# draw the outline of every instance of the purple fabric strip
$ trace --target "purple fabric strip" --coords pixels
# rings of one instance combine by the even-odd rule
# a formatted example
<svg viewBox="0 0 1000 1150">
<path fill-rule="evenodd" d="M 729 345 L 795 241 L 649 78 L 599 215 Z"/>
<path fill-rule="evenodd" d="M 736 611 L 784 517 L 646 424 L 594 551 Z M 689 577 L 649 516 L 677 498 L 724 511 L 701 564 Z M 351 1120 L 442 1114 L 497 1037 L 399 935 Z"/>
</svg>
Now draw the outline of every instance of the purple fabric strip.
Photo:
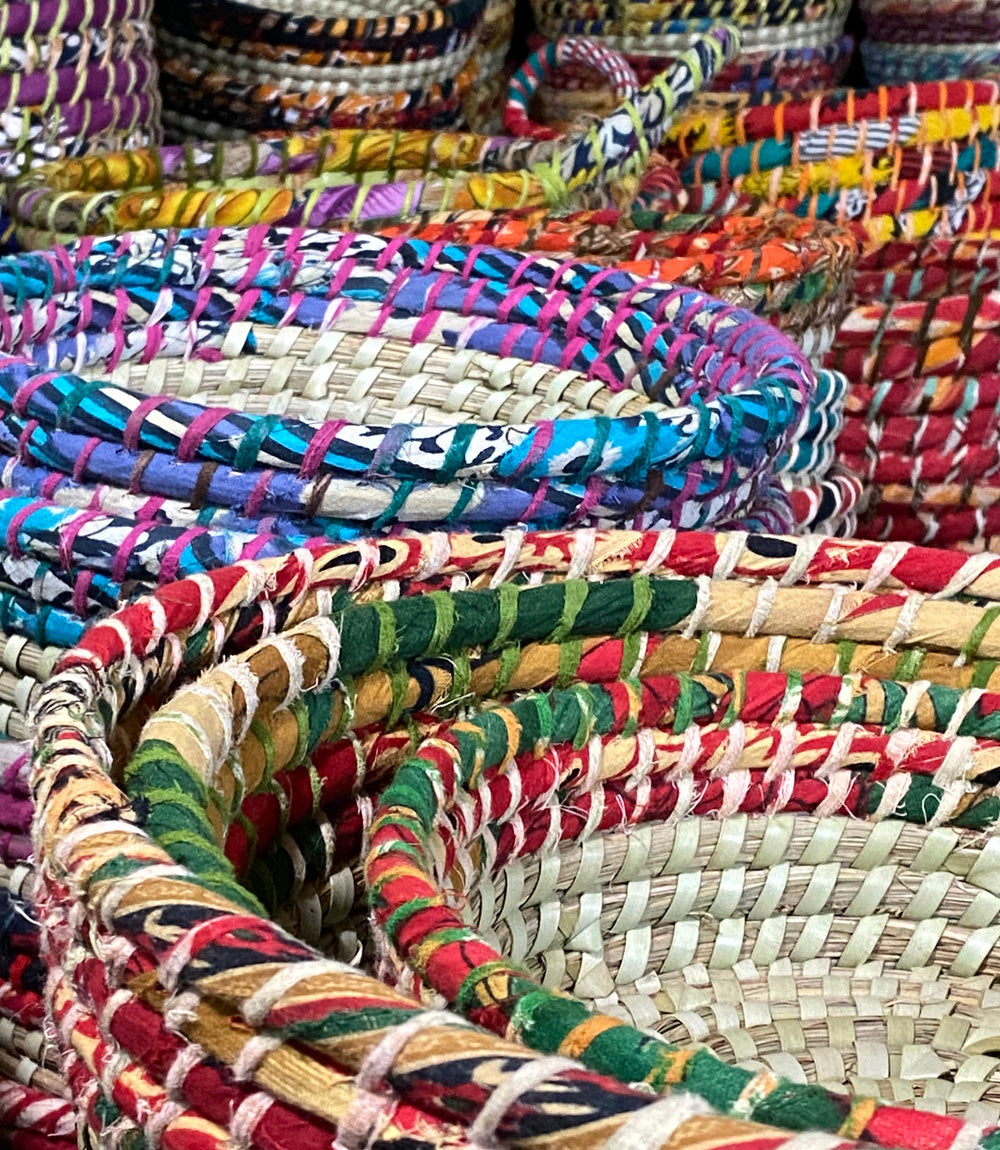
<svg viewBox="0 0 1000 1150">
<path fill-rule="evenodd" d="M 74 68 L 62 68 L 53 72 L 37 71 L 7 76 L 0 74 L 0 108 L 7 110 L 14 107 L 44 108 L 75 102 L 80 99 L 107 99 L 116 94 L 125 94 L 146 87 L 155 80 L 156 69 L 152 59 L 134 55 L 128 62 L 117 61 L 108 66 L 102 64 L 86 68 L 82 85 L 79 71 Z"/>
<path fill-rule="evenodd" d="M 59 0 L 38 0 L 37 4 L 16 2 L 0 4 L 0 38 L 30 34 L 37 36 L 52 31 L 77 29 L 81 27 L 104 27 L 128 19 L 149 19 L 152 9 L 152 0 L 90 0 L 68 0 L 67 4 Z"/>
</svg>

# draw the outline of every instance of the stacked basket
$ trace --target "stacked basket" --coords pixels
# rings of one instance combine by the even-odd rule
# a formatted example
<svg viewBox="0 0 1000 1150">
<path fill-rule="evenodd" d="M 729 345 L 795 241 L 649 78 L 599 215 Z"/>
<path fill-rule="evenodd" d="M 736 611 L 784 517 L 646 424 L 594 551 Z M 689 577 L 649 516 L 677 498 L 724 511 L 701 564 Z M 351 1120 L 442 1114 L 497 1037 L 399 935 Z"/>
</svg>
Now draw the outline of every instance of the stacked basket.
<svg viewBox="0 0 1000 1150">
<path fill-rule="evenodd" d="M 993 383 L 997 355 L 993 337 L 996 277 L 990 270 L 1000 177 L 1000 88 L 996 83 L 966 81 L 878 90 L 869 94 L 844 91 L 805 99 L 752 104 L 706 96 L 671 141 L 695 204 L 708 204 L 735 194 L 769 200 L 805 218 L 822 218 L 855 227 L 866 244 L 856 279 L 857 306 L 843 324 L 825 362 L 846 373 L 852 385 L 840 455 L 849 472 L 865 480 L 867 509 L 859 529 L 866 536 L 982 548 L 1000 531 L 997 445 L 1000 423 Z"/>
<path fill-rule="evenodd" d="M 316 0 L 304 3 L 260 4 L 234 0 L 163 0 L 157 6 L 157 42 L 162 70 L 165 125 L 178 137 L 235 137 L 251 132 L 322 127 L 376 127 L 427 128 L 457 126 L 464 122 L 467 104 L 479 82 L 489 82 L 505 56 L 512 25 L 506 5 L 491 10 L 488 24 L 484 23 L 485 0 L 392 4 L 375 14 L 370 4 Z"/>
<path fill-rule="evenodd" d="M 48 1010 L 84 1125 L 100 1139 L 135 1131 L 166 1146 L 247 1147 L 467 1147 L 626 1148 L 849 1147 L 996 1147 L 1000 1140 L 995 1022 L 997 813 L 998 561 L 873 544 L 670 532 L 507 533 L 499 537 L 441 536 L 245 563 L 166 587 L 94 627 L 39 694 L 33 764 L 35 883 Z"/>
<path fill-rule="evenodd" d="M 49 167 L 18 182 L 6 196 L 20 240 L 32 248 L 87 234 L 113 234 L 145 227 L 248 224 L 272 221 L 314 227 L 341 224 L 370 226 L 465 208 L 527 208 L 536 206 L 567 211 L 574 207 L 609 206 L 616 194 L 630 200 L 650 153 L 662 140 L 674 114 L 737 49 L 736 33 L 721 27 L 695 40 L 671 67 L 597 125 L 567 138 L 543 141 L 442 132 L 365 130 L 271 136 L 227 143 L 187 145 L 137 151 Z"/>
<path fill-rule="evenodd" d="M 1000 69 L 1000 8 L 994 0 L 948 0 L 943 4 L 934 0 L 861 0 L 860 5 L 867 31 L 861 50 L 867 77 L 872 84 L 897 84 L 912 81 L 970 78 L 994 79 Z"/>
<path fill-rule="evenodd" d="M 783 214 L 719 213 L 702 217 L 648 211 L 568 211 L 586 202 L 609 204 L 612 188 L 624 198 L 664 132 L 666 117 L 736 48 L 732 33 L 723 30 L 700 40 L 665 73 L 643 89 L 629 88 L 623 108 L 592 128 L 564 139 L 346 132 L 209 146 L 172 147 L 53 166 L 16 184 L 9 197 L 20 237 L 27 246 L 41 247 L 82 234 L 111 234 L 143 226 L 270 222 L 295 225 L 358 223 L 398 239 L 406 235 L 432 243 L 486 243 L 510 250 L 552 252 L 613 263 L 632 274 L 700 287 L 766 317 L 796 340 L 814 363 L 823 357 L 846 305 L 856 244 L 844 228 L 806 226 Z M 798 448 L 781 466 L 799 525 L 847 530 L 860 488 L 855 479 L 830 474 L 830 443 L 839 426 L 844 395 L 841 380 L 825 375 L 797 436 Z M 561 395 L 553 411 L 571 410 Z"/>
<path fill-rule="evenodd" d="M 1000 535 L 1000 386 L 996 368 L 1000 359 L 1000 311 L 995 242 L 928 240 L 921 244 L 890 244 L 868 257 L 858 285 L 860 301 L 842 325 L 828 362 L 839 365 L 854 382 L 848 403 L 849 415 L 837 449 L 844 462 L 869 485 L 864 530 L 868 537 L 902 539 L 970 549 L 995 549 Z"/>
<path fill-rule="evenodd" d="M 985 81 L 917 84 L 861 92 L 845 88 L 811 96 L 752 101 L 747 98 L 704 95 L 673 131 L 666 152 L 678 162 L 693 203 L 706 205 L 735 192 L 783 206 L 801 216 L 855 224 L 860 234 L 872 242 L 919 238 L 925 235 L 982 235 L 997 227 L 995 203 L 1000 193 L 1000 85 Z"/>
<path fill-rule="evenodd" d="M 121 148 L 157 139 L 159 119 L 156 70 L 149 17 L 151 0 L 107 0 L 60 4 L 36 0 L 16 0 L 0 7 L 0 104 L 4 113 L 0 125 L 0 177 L 8 180 L 34 164 L 59 157 L 78 155 L 99 145 Z"/>
<path fill-rule="evenodd" d="M 686 45 L 691 35 L 702 32 L 715 21 L 727 21 L 741 30 L 741 53 L 716 79 L 714 85 L 719 91 L 808 91 L 838 83 L 844 76 L 854 44 L 843 32 L 851 3 L 841 0 L 804 3 L 799 0 L 670 0 L 656 3 L 628 0 L 608 4 L 577 0 L 531 0 L 541 39 L 536 48 L 564 37 L 585 37 L 602 47 L 622 54 L 642 83 L 664 68 Z M 548 75 L 538 94 L 540 107 L 583 112 L 595 110 L 606 96 L 605 83 L 597 84 L 587 67 L 571 62 Z"/>
</svg>

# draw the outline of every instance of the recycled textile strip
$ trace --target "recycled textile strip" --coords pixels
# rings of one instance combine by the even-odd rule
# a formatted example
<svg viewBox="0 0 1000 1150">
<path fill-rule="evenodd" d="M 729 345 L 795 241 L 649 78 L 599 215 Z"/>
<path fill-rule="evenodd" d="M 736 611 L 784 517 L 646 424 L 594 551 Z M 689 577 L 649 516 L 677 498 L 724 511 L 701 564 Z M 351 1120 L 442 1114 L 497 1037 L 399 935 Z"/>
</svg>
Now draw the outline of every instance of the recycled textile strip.
<svg viewBox="0 0 1000 1150">
<path fill-rule="evenodd" d="M 956 124 L 976 125 L 984 132 L 1000 124 L 1000 85 L 991 80 L 962 80 L 882 86 L 869 90 L 846 88 L 805 95 L 786 93 L 760 96 L 702 93 L 669 132 L 669 141 L 689 155 L 754 140 L 763 140 L 838 126 L 853 130 L 864 121 L 896 124 L 900 143 L 923 143 L 922 126 L 935 131 L 935 125 Z"/>
<path fill-rule="evenodd" d="M 738 97 L 705 97 L 677 129 L 669 150 L 681 160 L 691 209 L 702 210 L 734 190 L 764 199 L 806 218 L 824 218 L 854 227 L 870 249 L 881 243 L 972 235 L 987 237 L 993 228 L 996 176 L 997 86 L 987 81 L 887 86 L 866 94 L 841 89 L 798 100 L 758 101 L 753 106 Z"/>
<path fill-rule="evenodd" d="M 250 232 L 146 233 L 0 261 L 0 341 L 40 361 L 7 360 L 9 393 L 0 416 L 0 450 L 4 455 L 0 509 L 0 630 L 7 640 L 35 643 L 31 665 L 7 664 L 0 682 L 0 727 L 21 735 L 24 714 L 50 664 L 49 650 L 78 643 L 86 623 L 163 580 L 354 536 L 369 526 L 502 530 L 511 523 L 712 522 L 756 529 L 786 529 L 793 505 L 807 521 L 848 518 L 858 495 L 855 484 L 829 473 L 845 392 L 841 376 L 810 370 L 803 355 L 769 326 L 691 289 L 675 289 L 609 268 L 491 249 L 381 237 L 304 234 L 261 228 Z M 420 349 L 458 345 L 507 372 L 551 365 L 553 377 L 579 377 L 583 418 L 461 423 L 445 409 L 423 426 L 387 413 L 366 426 L 341 418 L 320 425 L 292 415 L 246 413 L 187 400 L 151 374 L 141 391 L 100 381 L 104 370 L 141 373 L 174 360 L 186 369 L 234 355 L 238 369 L 268 332 L 292 337 L 311 313 L 313 328 L 392 337 L 404 362 Z M 768 387 L 760 410 L 784 422 L 756 447 L 751 410 L 741 408 L 744 380 L 751 396 Z M 663 402 L 644 399 L 634 386 L 644 377 L 660 381 Z M 628 416 L 588 415 L 618 396 Z M 819 236 L 816 243 L 841 259 L 843 249 Z M 581 449 L 577 433 L 594 428 L 595 439 Z M 685 404 L 695 414 L 695 434 L 685 429 Z M 548 377 L 538 373 L 531 385 L 543 391 Z M 243 325 L 241 307 L 259 322 Z M 95 380 L 62 373 L 82 369 Z"/>
<path fill-rule="evenodd" d="M 968 81 L 879 88 L 875 97 L 838 92 L 751 108 L 746 101 L 704 98 L 672 146 L 685 156 L 685 179 L 713 185 L 694 189 L 693 203 L 711 202 L 725 188 L 763 196 L 801 215 L 829 218 L 854 228 L 867 239 L 856 282 L 856 305 L 843 320 L 822 362 L 843 372 L 851 383 L 839 465 L 865 482 L 857 529 L 861 535 L 978 548 L 997 533 L 993 501 L 988 491 L 996 466 L 997 415 L 991 394 L 993 278 L 989 258 L 998 183 L 997 88 L 992 82 Z M 954 412 L 954 426 L 948 429 L 942 412 Z"/>
<path fill-rule="evenodd" d="M 113 626 L 97 625 L 86 641 L 86 647 L 92 654 L 88 657 L 83 648 L 71 657 L 63 668 L 70 668 L 75 662 L 82 667 L 80 671 L 64 670 L 62 680 L 54 680 L 48 691 L 53 703 L 51 710 L 43 703 L 39 713 L 43 725 L 40 731 L 39 746 L 45 746 L 49 739 L 67 739 L 70 730 L 68 712 L 63 709 L 57 696 L 63 688 L 62 683 L 69 683 L 72 675 L 72 682 L 81 687 L 94 672 L 82 669 L 89 664 L 96 670 L 99 665 L 122 655 L 130 656 L 133 642 L 141 635 L 139 653 L 156 648 L 165 629 L 184 626 L 184 620 L 197 621 L 213 615 L 222 618 L 215 603 L 205 599 L 209 585 L 217 586 L 224 595 L 223 583 L 227 589 L 233 586 L 228 576 L 223 580 L 220 572 L 219 578 L 211 577 L 209 584 L 202 582 L 191 584 L 190 602 L 185 604 L 174 587 L 167 596 L 160 599 L 160 607 L 155 610 L 141 603 L 129 608 L 119 617 L 121 622 Z M 66 830 L 68 819 L 59 816 L 59 810 L 78 810 L 81 815 L 91 818 L 101 810 L 102 797 L 106 792 L 108 804 L 106 817 L 117 818 L 120 810 L 120 799 L 111 800 L 113 793 L 104 779 L 103 769 L 96 760 L 90 758 L 89 742 L 85 740 L 78 743 L 74 741 L 64 744 L 68 748 L 73 748 L 69 755 L 62 758 L 66 769 L 80 771 L 85 762 L 94 764 L 86 773 L 87 781 L 86 789 L 78 788 L 75 795 L 67 795 L 66 788 L 52 789 L 53 775 L 59 770 L 60 755 L 36 757 L 35 773 L 36 795 L 46 807 L 40 812 L 36 827 L 40 834 L 50 835 L 56 823 L 51 820 L 59 820 L 58 825 Z M 930 1136 L 932 1129 L 941 1139 L 956 1138 L 961 1128 L 961 1123 L 956 1120 L 934 1115 L 920 1115 L 920 1133 L 914 1127 L 915 1123 L 914 1116 L 907 1112 L 893 1111 L 893 1107 L 883 1108 L 867 1107 L 858 1112 L 859 1121 L 866 1123 L 861 1132 L 870 1138 L 878 1139 L 880 1130 L 887 1145 L 905 1145 L 899 1124 L 904 1120 L 909 1123 L 909 1137 Z M 919 556 L 915 556 L 914 573 L 917 580 L 926 578 L 929 571 L 943 564 L 954 573 L 948 578 L 947 589 L 949 594 L 972 587 L 976 580 L 984 576 L 996 561 L 990 557 L 986 563 L 974 562 L 942 553 L 940 558 L 934 558 L 930 564 L 925 565 Z M 117 857 L 121 858 L 123 842 L 143 842 L 142 857 L 148 863 L 156 864 L 168 861 L 165 856 L 151 849 L 150 844 L 136 830 L 128 828 L 126 824 L 116 823 L 102 827 L 102 833 L 114 839 L 113 849 Z M 331 634 L 317 623 L 307 625 L 293 641 L 307 644 L 309 653 L 307 664 L 309 676 L 313 674 L 323 646 Z M 721 555 L 725 560 L 722 570 L 733 571 L 739 564 L 739 545 L 734 549 L 721 538 L 711 547 L 712 563 Z M 909 559 L 910 552 L 886 553 L 886 559 L 892 554 L 892 563 L 881 561 L 880 568 L 886 573 L 878 578 L 886 578 L 893 567 Z M 118 900 L 117 909 L 111 910 L 120 929 L 122 924 L 127 924 L 127 908 L 131 896 L 127 890 L 124 894 L 124 901 Z M 149 920 L 144 913 L 145 931 L 141 938 L 133 935 L 139 946 L 145 948 L 156 944 L 156 937 L 149 925 Z M 655 550 L 649 554 L 669 555 L 669 547 L 664 546 L 664 537 L 647 536 L 648 546 Z M 433 614 L 439 609 L 436 602 L 426 598 L 415 600 L 413 610 Z M 831 543 L 826 553 L 835 566 L 843 570 L 841 565 L 845 560 L 846 553 Z M 100 865 L 94 856 L 94 836 L 90 835 L 91 841 L 86 849 L 87 867 L 92 875 L 95 862 Z M 272 567 L 275 574 L 273 594 L 281 595 L 283 587 L 289 586 L 279 573 L 279 567 Z M 805 558 L 811 554 L 808 549 L 801 553 L 807 564 L 795 566 L 796 578 L 800 577 L 808 565 L 812 563 L 818 553 L 812 552 L 812 558 Z M 365 655 L 355 643 L 344 643 L 339 650 L 350 658 L 355 651 L 362 659 Z M 184 879 L 180 871 L 166 872 L 175 875 L 169 881 L 174 893 L 183 888 Z M 153 894 L 150 881 L 163 883 L 166 879 L 154 879 L 151 875 L 149 879 L 138 878 L 139 883 L 144 883 L 143 898 Z M 610 596 L 624 592 L 622 603 L 623 609 L 628 598 L 628 592 L 609 583 L 605 593 Z M 628 564 L 634 569 L 643 556 L 644 547 L 634 548 Z M 246 579 L 255 568 L 251 565 L 232 572 L 237 581 Z M 228 954 L 233 955 L 233 948 L 242 945 L 235 934 L 227 937 Z M 54 1000 L 57 1013 L 62 1012 L 64 999 L 60 990 Z M 773 545 L 762 539 L 761 544 L 765 553 L 780 549 L 775 541 Z M 73 865 L 70 850 L 61 857 L 59 865 Z M 292 566 L 297 560 L 283 560 L 280 570 L 287 570 L 291 575 Z M 778 561 L 779 567 L 786 562 L 794 562 L 795 548 L 784 559 Z M 290 943 L 285 939 L 281 943 L 283 953 L 291 954 Z M 265 645 L 254 658 L 265 658 L 270 645 Z M 526 595 L 525 604 L 531 599 L 536 589 L 528 588 L 522 594 Z M 876 559 L 883 554 L 883 548 L 875 547 L 871 554 Z M 156 677 L 157 673 L 153 665 L 149 664 L 149 673 Z M 100 887 L 92 885 L 95 896 L 100 897 Z M 606 1091 L 602 1096 L 607 1104 L 612 1095 Z M 584 626 L 583 619 L 578 610 L 577 621 L 580 626 Z M 568 636 L 577 623 L 566 621 L 569 627 Z M 815 1103 L 821 1096 L 817 1094 L 809 1094 Z M 691 538 L 680 535 L 669 542 Z M 569 595 L 570 584 L 566 584 L 563 595 Z M 388 617 L 384 612 L 377 616 L 384 622 Z M 424 641 L 414 635 L 412 641 L 418 644 Z M 956 580 L 955 576 L 961 571 L 969 572 Z M 437 639 L 432 635 L 431 640 L 432 646 L 437 646 Z M 669 596 L 669 583 L 664 586 L 664 592 Z M 206 953 L 200 945 L 198 950 L 204 958 Z M 109 702 L 113 710 L 115 704 L 110 695 Z M 216 903 L 219 909 L 225 911 L 225 906 Z M 335 976 L 333 970 L 329 967 L 331 979 Z M 404 631 L 397 629 L 397 635 L 403 635 Z M 278 1008 L 272 1005 L 270 1009 L 272 1013 Z M 186 950 L 183 961 L 189 960 Z M 143 865 L 137 856 L 136 860 L 139 866 Z M 280 690 L 283 694 L 287 689 L 281 686 Z M 639 623 L 639 616 L 635 615 L 635 622 Z M 150 904 L 147 899 L 144 905 L 148 908 Z M 876 578 L 874 569 L 870 576 Z M 394 1085 L 399 1076 L 394 1075 Z M 572 546 L 579 546 L 579 539 Z M 847 545 L 847 551 L 851 551 L 851 545 Z M 277 935 L 269 935 L 277 941 Z M 362 613 L 370 608 L 361 608 Z M 139 684 L 140 694 L 143 687 Z M 309 680 L 303 679 L 303 685 Z M 544 624 L 540 618 L 539 625 Z"/>
<path fill-rule="evenodd" d="M 633 212 L 630 227 L 627 215 L 612 210 L 601 212 L 581 212 L 554 219 L 539 211 L 497 213 L 469 211 L 382 229 L 380 234 L 420 239 L 433 244 L 484 244 L 505 249 L 613 263 L 623 271 L 701 288 L 737 306 L 772 316 L 772 322 L 804 343 L 824 320 L 836 322 L 844 306 L 850 267 L 857 254 L 857 239 L 846 229 L 801 221 L 790 215 L 773 212 L 692 216 L 645 211 Z M 208 257 L 219 233 L 209 232 L 202 250 Z M 75 258 L 88 254 L 89 247 L 74 245 Z M 25 275 L 33 275 L 26 260 L 21 262 Z"/>
</svg>

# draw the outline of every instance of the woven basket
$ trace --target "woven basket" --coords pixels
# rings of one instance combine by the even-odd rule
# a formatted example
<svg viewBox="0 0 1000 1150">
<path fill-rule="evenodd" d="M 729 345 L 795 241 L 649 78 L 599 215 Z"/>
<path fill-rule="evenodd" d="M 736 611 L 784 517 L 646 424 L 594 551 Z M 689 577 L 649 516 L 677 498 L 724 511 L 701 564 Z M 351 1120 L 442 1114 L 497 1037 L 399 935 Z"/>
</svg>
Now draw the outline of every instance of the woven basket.
<svg viewBox="0 0 1000 1150">
<path fill-rule="evenodd" d="M 972 81 L 882 88 L 866 94 L 844 89 L 809 97 L 752 102 L 742 97 L 703 97 L 671 134 L 666 151 L 681 161 L 681 174 L 695 210 L 735 191 L 779 205 L 800 215 L 854 224 L 863 236 L 876 243 L 934 236 L 988 235 L 995 228 L 1000 114 L 1000 88 L 994 83 Z"/>
<path fill-rule="evenodd" d="M 992 826 L 1000 808 L 991 779 L 1000 759 L 995 724 L 997 560 L 856 543 L 695 534 L 587 534 L 444 540 L 404 568 L 389 551 L 345 564 L 342 549 L 241 566 L 167 588 L 93 628 L 40 693 L 34 758 L 35 846 L 49 1007 L 63 1048 L 114 1101 L 113 1120 L 172 1139 L 195 1127 L 208 1138 L 279 1149 L 337 1138 L 342 1146 L 514 1146 L 526 1137 L 548 1147 L 784 1146 L 790 1135 L 743 1125 L 747 1118 L 830 1133 L 807 1144 L 841 1147 L 851 1135 L 881 1147 L 995 1146 L 990 975 L 995 965 Z M 472 1030 L 276 928 L 248 887 L 335 955 L 347 941 L 367 952 L 349 870 L 360 850 L 375 918 L 381 971 L 411 970 L 487 1029 Z M 962 1118 L 832 1094 L 816 1082 L 885 1087 Z M 329 595 L 346 578 L 367 602 L 335 612 Z M 623 1084 L 644 1082 L 658 1092 L 680 1083 L 693 1093 L 656 1101 Z M 613 1070 L 621 1084 L 577 1070 L 566 1055 Z M 700 1116 L 698 1094 L 741 1120 Z M 98 1070 L 114 1057 L 129 1075 L 113 1085 Z M 107 1116 L 95 1105 L 81 1116 L 99 1137 Z M 691 1037 L 750 1067 L 727 1067 Z M 547 1058 L 487 1033 L 504 1030 Z M 668 1026 L 673 1046 L 639 1027 Z M 467 579 L 440 579 L 457 562 Z M 79 1024 L 92 1042 L 70 1045 Z"/>
<path fill-rule="evenodd" d="M 630 219 L 615 211 L 573 213 L 556 219 L 541 211 L 513 213 L 459 212 L 435 220 L 380 229 L 381 234 L 394 237 L 408 236 L 434 243 L 488 244 L 508 250 L 562 255 L 616 266 L 635 275 L 652 276 L 670 283 L 697 286 L 719 298 L 765 317 L 799 344 L 813 363 L 820 363 L 851 300 L 852 269 L 858 245 L 850 230 L 800 219 L 762 206 L 754 211 L 718 212 L 706 215 L 634 210 Z"/>
<path fill-rule="evenodd" d="M 999 284 L 995 243 L 969 240 L 950 241 L 931 239 L 917 242 L 897 241 L 866 252 L 854 285 L 860 308 L 848 318 L 836 355 L 852 358 L 855 381 L 846 401 L 848 415 L 839 448 L 873 473 L 883 450 L 894 462 L 896 482 L 882 482 L 869 494 L 865 525 L 866 534 L 977 550 L 996 550 L 1000 519 L 992 456 L 1000 430 L 1000 379 L 994 371 L 968 370 L 968 356 L 983 358 L 973 345 L 990 334 L 966 331 L 969 320 Z M 859 355 L 859 330 L 875 318 L 878 350 L 874 356 Z M 918 348 L 910 372 L 899 358 L 907 325 Z M 913 461 L 927 449 L 939 479 L 914 474 Z M 966 316 L 966 322 L 949 326 L 958 342 L 951 348 L 945 342 L 949 316 Z M 926 301 L 919 314 L 896 305 L 919 299 Z M 947 359 L 958 350 L 963 365 L 950 372 Z M 950 474 L 953 455 L 962 466 L 954 477 Z M 931 333 L 942 320 L 946 327 Z"/>
<path fill-rule="evenodd" d="M 113 149 L 144 145 L 159 139 L 159 101 L 149 15 L 152 0 L 69 0 L 63 5 L 40 0 L 15 0 L 2 6 L 0 24 L 0 177 L 7 181 L 40 162 L 79 155 L 97 148 Z"/>
<path fill-rule="evenodd" d="M 994 233 L 1000 220 L 1000 86 L 990 81 L 965 81 L 878 89 L 871 93 L 843 90 L 801 99 L 751 102 L 741 97 L 704 96 L 676 128 L 667 147 L 679 163 L 692 205 L 700 207 L 736 196 L 776 204 L 800 217 L 828 219 L 854 228 L 866 244 L 858 267 L 856 306 L 843 322 L 822 362 L 845 373 L 853 388 L 839 457 L 842 468 L 865 484 L 858 530 L 864 537 L 980 548 L 1000 531 L 992 490 L 998 463 L 998 409 L 986 378 L 980 399 L 980 379 L 994 374 L 998 356 L 993 332 L 997 312 Z M 930 410 L 941 410 L 940 418 L 929 422 Z"/>
<path fill-rule="evenodd" d="M 688 0 L 651 5 L 633 0 L 611 5 L 562 0 L 531 0 L 542 42 L 583 35 L 605 49 L 622 53 L 644 84 L 682 50 L 691 34 L 702 32 L 714 20 L 726 20 L 740 29 L 742 43 L 739 57 L 716 77 L 713 86 L 721 91 L 779 89 L 783 83 L 798 91 L 807 91 L 841 81 L 849 60 L 853 42 L 843 36 L 849 5 L 840 0 L 811 4 L 773 0 L 745 4 L 728 0 L 706 3 Z M 539 107 L 545 108 L 554 90 L 567 99 L 567 82 L 571 87 L 578 70 L 571 66 L 565 73 L 553 69 L 539 92 Z"/>
<path fill-rule="evenodd" d="M 980 545 L 1000 531 L 995 487 L 1000 466 L 1000 407 L 994 370 L 997 361 L 996 328 L 1000 313 L 1000 295 L 988 288 L 996 272 L 989 268 L 990 244 L 979 253 L 988 264 L 980 278 L 967 263 L 968 245 L 923 245 L 930 274 L 925 300 L 905 297 L 924 293 L 923 276 L 904 275 L 899 285 L 891 273 L 873 271 L 865 284 L 873 291 L 880 273 L 882 301 L 859 304 L 844 321 L 827 361 L 839 365 L 859 388 L 838 451 L 844 465 L 869 483 L 866 500 L 870 508 L 859 529 L 866 535 L 946 545 Z M 966 288 L 961 296 L 940 294 L 954 283 Z M 950 252 L 957 259 L 953 272 L 944 261 Z M 884 270 L 899 254 L 878 261 Z M 904 298 L 896 299 L 897 286 Z"/>
<path fill-rule="evenodd" d="M 659 143 L 675 110 L 736 50 L 736 33 L 723 27 L 697 40 L 671 70 L 640 91 L 635 100 L 577 138 L 543 142 L 442 133 L 342 132 L 146 150 L 45 168 L 10 188 L 6 200 L 23 244 L 47 248 L 55 240 L 96 232 L 104 234 L 156 226 L 232 225 L 277 222 L 306 226 L 325 226 L 334 221 L 371 225 L 438 212 L 469 208 L 608 206 L 613 192 L 626 198 L 651 149 Z"/>
<path fill-rule="evenodd" d="M 229 0 L 195 0 L 181 5 L 165 0 L 157 6 L 157 41 L 163 77 L 165 123 L 175 132 L 191 119 L 204 123 L 207 135 L 310 128 L 444 128 L 463 124 L 463 105 L 478 75 L 477 51 L 483 31 L 485 0 L 452 0 L 448 3 L 409 6 L 392 16 L 367 12 L 361 18 L 326 17 L 313 5 L 285 13 Z"/>
</svg>

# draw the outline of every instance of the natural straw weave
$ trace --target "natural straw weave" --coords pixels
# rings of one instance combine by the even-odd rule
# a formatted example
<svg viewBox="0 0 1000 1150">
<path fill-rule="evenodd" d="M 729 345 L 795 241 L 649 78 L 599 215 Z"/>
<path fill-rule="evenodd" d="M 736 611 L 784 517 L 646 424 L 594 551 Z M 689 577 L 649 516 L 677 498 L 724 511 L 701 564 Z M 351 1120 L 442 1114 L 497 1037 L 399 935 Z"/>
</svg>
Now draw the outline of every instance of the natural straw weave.
<svg viewBox="0 0 1000 1150">
<path fill-rule="evenodd" d="M 8 181 L 37 163 L 79 155 L 97 148 L 113 149 L 147 144 L 159 140 L 159 100 L 150 22 L 151 0 L 63 0 L 14 0 L 1 6 L 0 29 L 0 177 Z"/>
<path fill-rule="evenodd" d="M 606 119 L 575 138 L 534 143 L 527 140 L 442 133 L 355 131 L 137 151 L 45 168 L 8 189 L 7 202 L 22 244 L 44 248 L 59 239 L 91 233 L 105 234 L 156 226 L 235 225 L 282 222 L 298 226 L 326 226 L 336 221 L 370 226 L 435 212 L 472 208 L 609 206 L 613 193 L 627 197 L 651 150 L 658 145 L 674 113 L 737 49 L 736 33 L 722 26 L 695 40 L 673 67 Z"/>
<path fill-rule="evenodd" d="M 984 692 L 996 670 L 997 560 L 858 543 L 663 532 L 421 540 L 416 579 L 354 607 L 329 597 L 348 578 L 358 595 L 401 573 L 398 551 L 332 549 L 224 570 L 168 587 L 93 628 L 40 693 L 33 765 L 34 835 L 49 1006 L 67 1059 L 97 1079 L 107 1057 L 120 1057 L 113 1112 L 176 1145 L 193 1128 L 213 1148 L 238 1135 L 248 1147 L 330 1144 L 352 1147 L 474 1145 L 717 1147 L 789 1138 L 742 1124 L 746 1117 L 831 1133 L 808 1144 L 836 1148 L 850 1135 L 885 1148 L 996 1146 L 991 1084 L 989 979 L 996 936 L 991 827 L 998 818 L 996 696 Z M 477 1021 L 560 1058 L 553 1062 L 418 1004 L 268 924 L 246 884 L 281 906 L 353 901 L 347 866 L 362 848 L 377 929 L 398 947 L 379 956 L 386 973 L 404 959 Z M 968 1107 L 969 1120 L 829 1093 L 815 1079 L 908 1088 L 942 1110 Z M 741 1120 L 700 1117 L 676 1094 L 662 1102 L 573 1068 L 568 1054 L 660 1091 L 678 1082 Z M 681 1041 L 708 1038 L 746 1071 L 631 1028 L 663 1020 Z M 603 1017 L 535 978 L 599 999 Z M 473 583 L 435 582 L 455 562 Z M 91 1106 L 84 1118 L 99 1133 L 106 1116 Z M 693 805 L 720 817 L 678 817 Z"/>
</svg>

